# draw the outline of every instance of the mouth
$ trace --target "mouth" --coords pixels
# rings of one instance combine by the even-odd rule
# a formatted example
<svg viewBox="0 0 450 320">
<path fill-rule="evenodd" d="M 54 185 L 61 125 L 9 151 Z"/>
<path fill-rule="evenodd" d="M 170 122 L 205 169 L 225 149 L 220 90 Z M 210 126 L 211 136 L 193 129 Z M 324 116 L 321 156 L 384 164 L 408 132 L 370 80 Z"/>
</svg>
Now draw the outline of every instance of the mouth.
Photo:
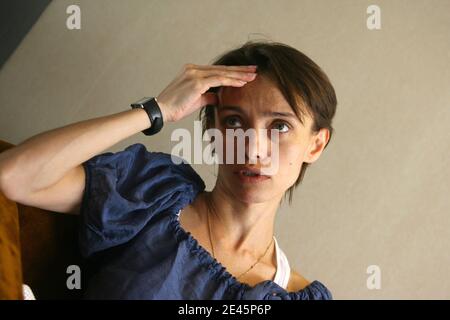
<svg viewBox="0 0 450 320">
<path fill-rule="evenodd" d="M 253 183 L 262 182 L 267 180 L 271 177 L 267 175 L 262 175 L 260 169 L 256 168 L 245 167 L 245 168 L 238 170 L 234 171 L 234 172 L 239 178 L 241 182 L 246 183 Z"/>
</svg>

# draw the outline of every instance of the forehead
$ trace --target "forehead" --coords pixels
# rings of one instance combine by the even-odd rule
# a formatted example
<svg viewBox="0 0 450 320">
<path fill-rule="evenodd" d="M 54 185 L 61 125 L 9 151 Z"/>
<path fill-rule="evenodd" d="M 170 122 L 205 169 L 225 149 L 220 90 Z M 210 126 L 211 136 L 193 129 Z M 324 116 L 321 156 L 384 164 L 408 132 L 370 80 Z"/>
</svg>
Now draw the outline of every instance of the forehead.
<svg viewBox="0 0 450 320">
<path fill-rule="evenodd" d="M 242 108 L 253 109 L 256 111 L 272 111 L 293 112 L 291 107 L 281 92 L 274 83 L 265 77 L 260 75 L 258 75 L 255 80 L 249 82 L 242 87 L 221 87 L 218 93 L 218 98 L 219 100 L 218 107 L 226 105 L 239 106 Z"/>
</svg>

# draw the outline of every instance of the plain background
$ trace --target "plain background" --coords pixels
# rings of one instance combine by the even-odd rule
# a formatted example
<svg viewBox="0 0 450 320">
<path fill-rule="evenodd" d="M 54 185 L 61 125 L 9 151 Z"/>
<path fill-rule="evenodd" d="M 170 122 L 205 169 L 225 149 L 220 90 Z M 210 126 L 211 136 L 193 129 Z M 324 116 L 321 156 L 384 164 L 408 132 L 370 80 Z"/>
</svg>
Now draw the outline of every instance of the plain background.
<svg viewBox="0 0 450 320">
<path fill-rule="evenodd" d="M 375 299 L 450 298 L 450 200 L 449 193 L 450 171 L 448 166 L 450 155 L 450 0 L 420 1 L 363 1 L 351 0 L 331 1 L 269 0 L 125 1 L 116 0 L 72 1 L 57 0 L 51 3 L 0 71 L 0 138 L 16 144 L 35 134 L 75 122 L 128 110 L 130 102 L 142 97 L 157 95 L 173 78 L 185 63 L 210 64 L 218 55 L 251 39 L 268 39 L 288 44 L 305 53 L 323 68 L 333 82 L 339 102 L 334 124 L 336 133 L 321 158 L 308 170 L 291 206 L 284 204 L 277 216 L 276 235 L 292 266 L 309 280 L 319 280 L 329 287 L 335 299 Z M 167 125 L 160 134 L 152 137 L 137 134 L 105 151 L 118 151 L 133 143 L 144 143 L 150 151 L 171 152 L 170 133 L 177 127 L 193 128 L 194 115 L 180 122 Z M 81 30 L 68 30 L 66 9 L 71 3 L 81 6 Z M 367 7 L 372 4 L 380 5 L 382 30 L 367 30 Z M 367 269 L 372 264 L 381 268 L 381 290 L 369 290 L 366 285 Z M 215 180 L 214 168 L 203 165 L 193 165 L 211 190 Z"/>
</svg>

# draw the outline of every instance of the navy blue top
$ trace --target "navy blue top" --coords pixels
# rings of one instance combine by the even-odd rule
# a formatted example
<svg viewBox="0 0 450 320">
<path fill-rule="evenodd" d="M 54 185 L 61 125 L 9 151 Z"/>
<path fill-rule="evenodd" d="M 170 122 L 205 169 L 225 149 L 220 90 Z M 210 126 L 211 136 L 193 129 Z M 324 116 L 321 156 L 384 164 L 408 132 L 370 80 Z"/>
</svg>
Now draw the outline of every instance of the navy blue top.
<svg viewBox="0 0 450 320">
<path fill-rule="evenodd" d="M 204 182 L 188 163 L 174 164 L 170 154 L 148 151 L 143 144 L 136 143 L 119 152 L 113 153 L 109 152 L 97 155 L 82 164 L 86 173 L 86 184 L 80 211 L 81 223 L 79 238 L 81 253 L 90 260 L 95 261 L 96 268 L 88 283 L 84 298 L 93 299 L 282 299 L 290 300 L 313 299 L 332 299 L 331 293 L 323 284 L 316 280 L 303 289 L 295 292 L 288 292 L 273 281 L 267 280 L 259 283 L 253 287 L 240 282 L 203 248 L 191 234 L 182 228 L 177 217 L 178 211 L 193 201 L 198 193 L 205 190 Z"/>
</svg>

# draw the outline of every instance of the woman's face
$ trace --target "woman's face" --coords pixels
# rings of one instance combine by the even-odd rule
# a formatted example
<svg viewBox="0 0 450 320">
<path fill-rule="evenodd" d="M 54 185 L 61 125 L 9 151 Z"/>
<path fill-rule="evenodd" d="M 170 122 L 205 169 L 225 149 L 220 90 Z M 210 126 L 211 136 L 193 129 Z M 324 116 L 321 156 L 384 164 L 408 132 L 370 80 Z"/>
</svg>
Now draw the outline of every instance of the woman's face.
<svg viewBox="0 0 450 320">
<path fill-rule="evenodd" d="M 311 133 L 312 119 L 305 116 L 303 125 L 277 87 L 268 79 L 258 74 L 255 80 L 248 83 L 243 87 L 222 87 L 218 94 L 218 103 L 215 113 L 215 127 L 221 131 L 224 141 L 222 150 L 223 162 L 227 160 L 227 150 L 235 150 L 232 163 L 227 162 L 219 165 L 217 185 L 226 192 L 247 203 L 258 203 L 273 200 L 279 201 L 287 189 L 293 185 L 299 176 L 303 162 L 313 163 L 319 157 L 329 137 L 328 130 L 324 129 L 315 134 Z M 242 129 L 244 132 L 249 129 L 255 133 L 255 139 L 238 139 L 226 135 L 226 129 Z M 247 167 L 254 169 L 261 169 L 269 174 L 263 178 L 250 178 L 241 173 Z M 245 162 L 237 161 L 238 147 L 245 155 Z M 271 135 L 271 129 L 275 129 L 278 134 L 278 139 L 273 139 Z M 271 142 L 275 143 L 279 144 L 271 146 Z"/>
</svg>

